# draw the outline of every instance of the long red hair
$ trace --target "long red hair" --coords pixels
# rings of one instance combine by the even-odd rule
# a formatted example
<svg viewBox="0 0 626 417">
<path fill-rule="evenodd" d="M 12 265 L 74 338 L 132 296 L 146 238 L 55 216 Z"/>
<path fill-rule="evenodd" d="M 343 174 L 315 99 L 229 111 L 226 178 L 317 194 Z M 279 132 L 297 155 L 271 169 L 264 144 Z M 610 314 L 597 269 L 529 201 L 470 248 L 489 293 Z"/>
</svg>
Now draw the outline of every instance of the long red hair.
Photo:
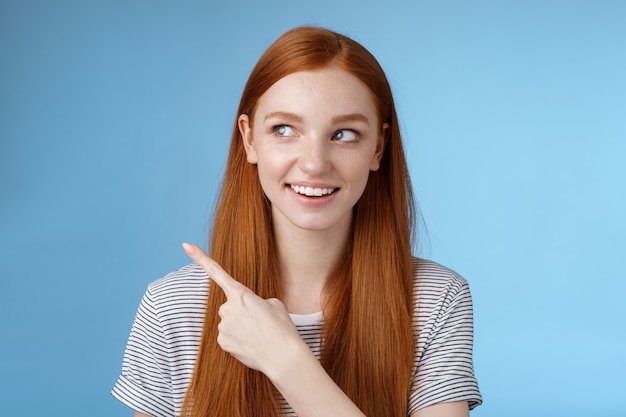
<svg viewBox="0 0 626 417">
<path fill-rule="evenodd" d="M 321 363 L 332 378 L 368 417 L 406 417 L 414 351 L 414 337 L 411 318 L 413 277 L 411 251 L 415 217 L 412 191 L 391 90 L 384 73 L 377 61 L 364 47 L 349 38 L 322 28 L 300 27 L 289 31 L 276 40 L 261 57 L 250 75 L 241 98 L 238 114 L 248 114 L 252 120 L 256 104 L 267 89 L 284 76 L 298 71 L 318 69 L 331 64 L 337 65 L 357 77 L 370 88 L 381 122 L 388 123 L 386 146 L 379 170 L 371 173 L 364 193 L 354 209 L 352 235 L 344 256 L 328 278 L 324 291 L 324 315 Z M 263 298 L 280 297 L 281 289 L 278 273 L 270 207 L 259 182 L 256 165 L 248 163 L 238 128 L 235 120 L 221 194 L 216 207 L 210 245 L 211 256 L 230 274 Z M 193 375 L 183 404 L 182 415 L 194 417 L 218 416 L 223 417 L 275 416 L 279 414 L 275 389 L 266 376 L 243 365 L 222 350 L 217 343 L 218 308 L 225 300 L 224 293 L 211 282 L 206 310 L 202 338 Z"/>
</svg>

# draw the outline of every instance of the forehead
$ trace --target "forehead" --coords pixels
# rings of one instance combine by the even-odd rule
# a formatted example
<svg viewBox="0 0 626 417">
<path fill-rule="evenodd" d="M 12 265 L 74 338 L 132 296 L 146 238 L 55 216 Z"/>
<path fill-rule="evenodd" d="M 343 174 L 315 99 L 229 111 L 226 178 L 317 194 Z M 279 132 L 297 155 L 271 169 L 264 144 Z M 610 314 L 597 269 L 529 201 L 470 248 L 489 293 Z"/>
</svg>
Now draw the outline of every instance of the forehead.
<svg viewBox="0 0 626 417">
<path fill-rule="evenodd" d="M 338 67 L 330 66 L 318 70 L 310 71 L 300 71 L 287 75 L 272 85 L 259 99 L 255 113 L 260 116 L 269 112 L 280 111 L 308 114 L 314 111 L 330 113 L 334 115 L 343 114 L 361 113 L 370 118 L 377 118 L 374 99 L 370 89 L 354 75 Z"/>
</svg>

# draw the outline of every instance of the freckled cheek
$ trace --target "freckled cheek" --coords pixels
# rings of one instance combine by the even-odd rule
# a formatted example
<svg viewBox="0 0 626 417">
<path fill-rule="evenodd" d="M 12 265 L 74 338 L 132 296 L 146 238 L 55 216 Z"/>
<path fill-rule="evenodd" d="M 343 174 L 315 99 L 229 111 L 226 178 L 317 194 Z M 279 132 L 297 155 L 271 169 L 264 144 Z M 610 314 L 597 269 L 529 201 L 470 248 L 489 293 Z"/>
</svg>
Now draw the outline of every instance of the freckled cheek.
<svg viewBox="0 0 626 417">
<path fill-rule="evenodd" d="M 257 166 L 257 171 L 261 185 L 265 193 L 271 192 L 272 187 L 276 187 L 285 180 L 288 169 L 285 164 L 279 161 L 270 159 L 259 159 Z"/>
<path fill-rule="evenodd" d="M 369 177 L 370 171 L 371 159 L 363 157 L 361 158 L 352 158 L 354 159 L 345 158 L 337 165 L 340 170 L 344 172 L 345 176 L 354 179 L 352 180 L 358 183 L 359 179 L 365 183 Z"/>
</svg>

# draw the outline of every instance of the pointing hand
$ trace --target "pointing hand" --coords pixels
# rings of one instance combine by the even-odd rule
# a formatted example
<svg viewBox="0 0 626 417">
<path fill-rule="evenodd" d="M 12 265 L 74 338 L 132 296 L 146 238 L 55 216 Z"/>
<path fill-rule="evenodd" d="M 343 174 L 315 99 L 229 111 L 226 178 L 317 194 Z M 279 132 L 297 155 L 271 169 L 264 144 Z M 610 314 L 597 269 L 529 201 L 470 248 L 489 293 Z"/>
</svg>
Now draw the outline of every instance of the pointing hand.
<svg viewBox="0 0 626 417">
<path fill-rule="evenodd" d="M 218 263 L 213 260 L 201 249 L 195 245 L 184 243 L 183 247 L 187 255 L 206 271 L 208 275 L 225 293 L 227 300 L 219 309 L 219 314 L 221 321 L 217 328 L 219 332 L 217 342 L 223 350 L 229 353 L 245 365 L 253 369 L 258 370 L 271 377 L 270 373 L 277 371 L 286 358 L 287 354 L 294 345 L 304 343 L 292 322 L 283 303 L 277 299 L 263 299 L 225 272 Z"/>
</svg>

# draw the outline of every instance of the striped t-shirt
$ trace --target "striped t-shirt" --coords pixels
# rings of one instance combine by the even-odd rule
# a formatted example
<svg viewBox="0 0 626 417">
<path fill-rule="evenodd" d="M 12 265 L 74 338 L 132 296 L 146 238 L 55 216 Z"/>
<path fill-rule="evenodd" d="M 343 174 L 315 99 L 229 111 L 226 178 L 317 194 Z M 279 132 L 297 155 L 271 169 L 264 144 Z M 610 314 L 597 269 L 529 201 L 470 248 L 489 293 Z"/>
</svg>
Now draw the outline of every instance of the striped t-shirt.
<svg viewBox="0 0 626 417">
<path fill-rule="evenodd" d="M 123 360 L 122 371 L 112 391 L 113 396 L 134 410 L 155 417 L 178 417 L 184 395 L 193 371 L 201 335 L 208 290 L 208 276 L 197 264 L 190 264 L 150 284 L 141 302 L 131 330 Z M 472 358 L 473 338 L 473 318 L 472 301 L 467 282 L 454 272 L 436 263 L 416 258 L 414 262 L 415 277 L 414 294 L 415 306 L 413 321 L 417 342 L 409 404 L 409 415 L 419 409 L 441 402 L 468 400 L 471 409 L 480 404 L 482 400 L 474 374 Z M 321 313 L 309 315 L 290 315 L 303 338 L 319 360 L 320 354 L 320 337 L 323 319 Z M 296 416 L 288 405 L 281 397 L 283 411 L 286 416 Z"/>
</svg>

